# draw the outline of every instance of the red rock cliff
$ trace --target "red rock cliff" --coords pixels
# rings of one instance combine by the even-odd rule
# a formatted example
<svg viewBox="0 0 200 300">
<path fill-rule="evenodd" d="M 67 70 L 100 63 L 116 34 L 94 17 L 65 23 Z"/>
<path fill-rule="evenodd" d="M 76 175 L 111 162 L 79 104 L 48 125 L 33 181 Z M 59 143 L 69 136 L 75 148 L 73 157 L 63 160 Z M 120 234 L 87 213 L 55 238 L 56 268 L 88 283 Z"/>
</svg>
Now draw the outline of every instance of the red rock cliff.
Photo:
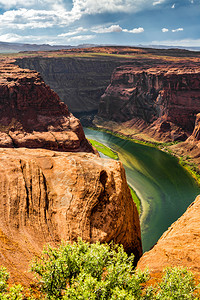
<svg viewBox="0 0 200 300">
<path fill-rule="evenodd" d="M 67 106 L 61 102 L 57 94 L 50 89 L 44 82 L 38 73 L 33 71 L 21 69 L 17 66 L 1 63 L 0 68 L 1 75 L 0 82 L 0 147 L 16 147 L 39 148 L 43 148 L 61 151 L 76 151 L 95 152 L 86 139 L 81 125 L 79 120 L 74 117 L 68 110 Z"/>
<path fill-rule="evenodd" d="M 184 139 L 193 131 L 196 115 L 200 110 L 200 69 L 195 67 L 189 68 L 166 66 L 160 66 L 156 68 L 149 68 L 143 69 L 130 66 L 118 67 L 113 74 L 111 82 L 101 99 L 99 109 L 98 116 L 103 118 L 119 122 L 125 122 L 132 119 L 141 120 L 145 123 L 147 127 L 159 137 L 165 137 L 173 140 L 180 139 Z"/>
<path fill-rule="evenodd" d="M 1 158 L 0 166 L 0 265 L 6 266 L 10 272 L 14 281 L 30 282 L 30 273 L 27 273 L 28 265 L 34 254 L 39 254 L 45 243 L 50 243 L 54 246 L 62 240 L 67 241 L 76 241 L 78 237 L 90 242 L 96 241 L 121 243 L 127 252 L 134 252 L 137 261 L 142 254 L 140 227 L 138 213 L 126 181 L 125 172 L 121 163 L 108 159 L 102 159 L 93 154 L 56 152 L 42 149 L 1 149 L 0 154 Z"/>
<path fill-rule="evenodd" d="M 143 269 L 149 268 L 149 271 L 154 273 L 161 272 L 165 267 L 170 266 L 181 266 L 186 267 L 190 270 L 199 275 L 200 275 L 200 255 L 199 257 L 200 249 L 200 221 L 199 217 L 200 211 L 200 196 L 198 196 L 193 204 L 192 203 L 183 216 L 174 223 L 172 225 L 163 235 L 159 240 L 155 246 L 150 251 L 145 253 L 140 260 L 138 264 L 138 268 Z"/>
</svg>

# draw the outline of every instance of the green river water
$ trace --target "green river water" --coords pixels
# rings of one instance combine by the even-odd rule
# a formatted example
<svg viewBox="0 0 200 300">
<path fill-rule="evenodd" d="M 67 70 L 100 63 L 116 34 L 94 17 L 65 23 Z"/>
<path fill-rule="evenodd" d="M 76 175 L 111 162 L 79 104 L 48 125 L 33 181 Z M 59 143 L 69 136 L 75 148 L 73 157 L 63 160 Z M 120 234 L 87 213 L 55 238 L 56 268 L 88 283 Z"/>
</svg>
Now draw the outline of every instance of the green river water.
<svg viewBox="0 0 200 300">
<path fill-rule="evenodd" d="M 143 250 L 146 251 L 150 249 L 157 241 L 165 230 L 184 213 L 187 208 L 194 200 L 197 195 L 200 194 L 200 189 L 192 177 L 183 167 L 179 165 L 177 159 L 157 149 L 129 141 L 104 132 L 92 130 L 85 128 L 84 129 L 86 137 L 97 141 L 111 148 L 116 151 L 120 160 L 123 164 L 125 168 L 128 183 L 136 192 L 142 204 L 142 212 L 140 217 L 142 236 Z"/>
</svg>

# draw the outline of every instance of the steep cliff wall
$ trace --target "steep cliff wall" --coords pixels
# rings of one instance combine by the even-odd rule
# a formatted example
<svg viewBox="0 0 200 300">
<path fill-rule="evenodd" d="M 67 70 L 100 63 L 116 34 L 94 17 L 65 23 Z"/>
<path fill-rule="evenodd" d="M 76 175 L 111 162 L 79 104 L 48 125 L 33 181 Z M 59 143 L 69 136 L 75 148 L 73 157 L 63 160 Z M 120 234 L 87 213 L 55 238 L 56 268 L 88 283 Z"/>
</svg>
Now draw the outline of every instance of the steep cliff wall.
<svg viewBox="0 0 200 300">
<path fill-rule="evenodd" d="M 193 130 L 195 121 L 195 116 L 200 110 L 200 68 L 188 68 L 167 66 L 143 69 L 130 66 L 123 66 L 117 68 L 113 74 L 111 82 L 101 99 L 99 107 L 98 116 L 104 119 L 120 122 L 125 122 L 128 120 L 135 119 L 135 121 L 142 120 L 146 127 L 149 127 L 149 131 L 159 137 L 173 140 L 186 138 Z"/>
<path fill-rule="evenodd" d="M 67 106 L 59 99 L 58 95 L 47 86 L 37 72 L 21 69 L 19 67 L 5 63 L 1 63 L 0 68 L 1 75 L 0 82 L 0 147 L 16 147 L 39 148 L 43 148 L 61 151 L 78 151 L 95 152 L 86 139 L 81 125 L 79 120 L 74 117 L 68 110 Z"/>
<path fill-rule="evenodd" d="M 30 281 L 30 273 L 25 273 L 28 269 L 28 264 L 33 255 L 40 253 L 44 244 L 49 243 L 55 245 L 62 241 L 76 241 L 78 237 L 90 242 L 100 241 L 105 242 L 112 241 L 123 244 L 127 252 L 134 252 L 137 261 L 142 254 L 141 240 L 139 219 L 136 207 L 133 201 L 126 181 L 125 172 L 121 163 L 108 159 L 102 159 L 93 154 L 56 152 L 42 149 L 0 149 L 1 160 L 0 165 L 0 265 L 6 266 L 11 273 L 14 281 L 26 283 Z"/>
<path fill-rule="evenodd" d="M 150 272 L 156 273 L 157 272 L 162 272 L 163 268 L 170 266 L 181 266 L 186 267 L 190 270 L 200 275 L 200 255 L 199 257 L 200 249 L 200 221 L 199 217 L 200 211 L 200 196 L 198 196 L 193 204 L 192 203 L 183 216 L 174 223 L 172 225 L 163 235 L 159 240 L 155 246 L 150 251 L 145 253 L 140 260 L 137 267 L 144 270 L 148 267 Z"/>
<path fill-rule="evenodd" d="M 122 59 L 101 57 L 95 59 L 94 57 L 83 58 L 55 57 L 49 58 L 35 57 L 33 58 L 29 58 L 17 59 L 16 62 L 20 67 L 38 71 L 43 76 L 44 80 L 59 96 L 68 106 L 71 112 L 86 112 L 97 111 L 100 98 L 109 84 L 111 75 L 114 69 L 122 63 Z"/>
</svg>

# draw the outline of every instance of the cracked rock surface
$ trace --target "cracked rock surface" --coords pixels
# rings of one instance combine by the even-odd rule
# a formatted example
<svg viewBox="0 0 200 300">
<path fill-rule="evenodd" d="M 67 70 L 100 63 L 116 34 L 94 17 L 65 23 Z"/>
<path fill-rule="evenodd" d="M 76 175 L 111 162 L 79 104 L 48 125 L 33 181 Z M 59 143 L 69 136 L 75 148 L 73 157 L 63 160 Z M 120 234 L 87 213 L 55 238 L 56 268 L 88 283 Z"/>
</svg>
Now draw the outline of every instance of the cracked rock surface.
<svg viewBox="0 0 200 300">
<path fill-rule="evenodd" d="M 113 241 L 122 244 L 128 253 L 133 252 L 137 261 L 142 254 L 140 227 L 138 213 L 130 193 L 126 180 L 124 168 L 120 162 L 107 159 L 102 159 L 93 154 L 81 153 L 68 153 L 39 149 L 5 149 L 0 148 L 0 265 L 6 266 L 15 282 L 29 283 L 31 275 L 27 272 L 30 261 L 34 254 L 39 254 L 43 248 L 44 244 L 50 243 L 54 246 L 61 242 L 61 240 L 73 242 L 79 237 L 89 242 L 108 242 Z"/>
</svg>

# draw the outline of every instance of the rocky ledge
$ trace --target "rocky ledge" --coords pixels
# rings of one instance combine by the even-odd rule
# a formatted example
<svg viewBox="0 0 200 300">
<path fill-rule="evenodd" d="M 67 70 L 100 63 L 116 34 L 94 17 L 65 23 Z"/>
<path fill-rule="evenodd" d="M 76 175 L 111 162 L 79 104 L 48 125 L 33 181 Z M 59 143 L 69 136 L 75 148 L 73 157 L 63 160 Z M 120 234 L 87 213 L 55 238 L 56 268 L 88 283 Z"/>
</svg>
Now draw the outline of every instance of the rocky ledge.
<svg viewBox="0 0 200 300">
<path fill-rule="evenodd" d="M 190 270 L 194 272 L 195 274 L 200 275 L 200 229 L 199 223 L 200 205 L 200 196 L 198 196 L 194 202 L 190 206 L 181 218 L 176 221 L 163 235 L 159 240 L 155 246 L 150 251 L 145 253 L 140 260 L 138 264 L 138 268 L 144 270 L 145 268 L 149 268 L 149 271 L 153 273 L 161 273 L 163 269 L 168 266 L 175 266 L 186 267 Z"/>
<path fill-rule="evenodd" d="M 98 115 L 100 117 L 107 120 L 111 120 L 123 123 L 132 120 L 132 126 L 142 123 L 143 132 L 147 132 L 158 139 L 162 140 L 184 140 L 192 133 L 194 126 L 196 114 L 200 111 L 200 68 L 195 66 L 187 68 L 180 66 L 178 67 L 161 65 L 156 68 L 139 68 L 131 65 L 119 67 L 114 71 L 110 84 L 101 98 Z"/>
<path fill-rule="evenodd" d="M 42 79 L 39 73 L 32 71 L 23 69 L 5 62 L 1 62 L 0 67 L 0 147 L 13 148 L 21 147 L 34 148 L 42 148 L 60 151 L 71 151 L 76 152 L 81 151 L 90 152 L 94 152 L 94 150 L 86 139 L 80 121 L 73 116 L 68 110 L 67 106 L 59 99 L 58 95 L 47 86 Z"/>
<path fill-rule="evenodd" d="M 122 244 L 128 253 L 133 252 L 137 261 L 142 255 L 140 228 L 138 213 L 126 181 L 125 172 L 120 162 L 107 159 L 102 159 L 93 154 L 79 153 L 70 153 L 58 152 L 40 149 L 0 149 L 1 158 L 0 164 L 0 265 L 6 266 L 11 273 L 14 282 L 22 282 L 26 284 L 30 282 L 30 274 L 26 272 L 32 256 L 40 253 L 44 244 L 49 243 L 55 246 L 62 241 L 76 241 L 78 237 L 90 242 L 108 242 L 113 241 Z"/>
</svg>

